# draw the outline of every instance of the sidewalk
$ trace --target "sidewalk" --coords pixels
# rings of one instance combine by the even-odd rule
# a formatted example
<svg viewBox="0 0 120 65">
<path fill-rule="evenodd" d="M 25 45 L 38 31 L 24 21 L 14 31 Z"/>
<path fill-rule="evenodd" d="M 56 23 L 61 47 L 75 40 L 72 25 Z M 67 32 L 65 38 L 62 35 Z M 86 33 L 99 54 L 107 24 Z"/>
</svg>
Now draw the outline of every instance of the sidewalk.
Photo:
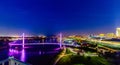
<svg viewBox="0 0 120 65">
<path fill-rule="evenodd" d="M 63 56 L 65 56 L 66 50 L 66 48 L 64 48 L 63 51 L 57 59 L 53 65 L 56 65 Z"/>
</svg>

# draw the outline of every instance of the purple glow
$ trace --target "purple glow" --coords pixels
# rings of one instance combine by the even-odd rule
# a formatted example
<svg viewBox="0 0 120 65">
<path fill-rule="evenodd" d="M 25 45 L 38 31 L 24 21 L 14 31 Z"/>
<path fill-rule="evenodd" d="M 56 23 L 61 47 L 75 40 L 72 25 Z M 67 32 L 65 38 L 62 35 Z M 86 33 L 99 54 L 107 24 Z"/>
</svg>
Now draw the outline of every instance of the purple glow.
<svg viewBox="0 0 120 65">
<path fill-rule="evenodd" d="M 12 53 L 18 53 L 19 51 L 18 50 L 10 49 L 9 48 L 9 52 Z"/>
<path fill-rule="evenodd" d="M 24 38 L 25 34 L 24 36 L 24 32 L 22 36 L 23 37 L 23 41 L 22 46 L 24 49 L 24 42 L 25 44 Z"/>
<path fill-rule="evenodd" d="M 54 49 L 55 51 L 60 50 L 60 48 L 56 48 Z"/>
<path fill-rule="evenodd" d="M 9 49 L 9 56 L 14 56 L 14 54 L 18 54 L 20 52 L 17 50 L 13 49 Z"/>
<path fill-rule="evenodd" d="M 22 55 L 20 56 L 20 60 L 24 62 L 25 60 L 25 50 L 23 49 L 20 51 L 19 51 L 15 49 L 9 49 L 9 56 L 17 56 L 18 54 Z"/>
<path fill-rule="evenodd" d="M 39 55 L 43 54 L 41 53 L 43 52 L 39 51 Z"/>
<path fill-rule="evenodd" d="M 25 61 L 25 51 L 26 50 L 22 49 L 21 54 L 21 61 Z"/>
<path fill-rule="evenodd" d="M 47 45 L 47 44 L 52 44 L 52 45 L 61 45 L 57 43 L 26 43 L 26 44 L 24 44 L 24 45 L 44 45 L 45 44 Z M 10 45 L 16 45 L 17 46 L 17 45 L 23 45 L 23 44 L 15 44 L 15 43 L 11 43 Z M 61 44 L 62 45 L 62 44 Z"/>
<path fill-rule="evenodd" d="M 59 52 L 57 51 L 50 51 L 48 52 L 45 53 L 48 54 Z"/>
</svg>

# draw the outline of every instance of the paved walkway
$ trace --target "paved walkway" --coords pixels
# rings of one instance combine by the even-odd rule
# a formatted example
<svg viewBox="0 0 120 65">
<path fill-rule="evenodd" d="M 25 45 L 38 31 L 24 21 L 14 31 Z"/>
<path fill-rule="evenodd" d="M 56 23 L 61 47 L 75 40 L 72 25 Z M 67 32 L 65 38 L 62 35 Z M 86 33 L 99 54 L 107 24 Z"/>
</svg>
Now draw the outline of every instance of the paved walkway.
<svg viewBox="0 0 120 65">
<path fill-rule="evenodd" d="M 66 50 L 66 49 L 65 47 L 63 51 L 58 58 L 56 60 L 53 65 L 56 65 L 63 56 L 65 56 Z"/>
<path fill-rule="evenodd" d="M 71 55 L 73 54 L 66 54 L 66 48 L 64 48 L 63 52 L 62 52 L 53 65 L 55 65 L 59 62 L 61 58 L 65 56 Z M 73 51 L 73 49 L 72 48 L 68 48 L 71 52 L 77 54 L 77 52 Z"/>
<path fill-rule="evenodd" d="M 72 48 L 68 48 L 71 52 L 77 54 L 77 52 L 73 51 L 73 49 Z"/>
</svg>

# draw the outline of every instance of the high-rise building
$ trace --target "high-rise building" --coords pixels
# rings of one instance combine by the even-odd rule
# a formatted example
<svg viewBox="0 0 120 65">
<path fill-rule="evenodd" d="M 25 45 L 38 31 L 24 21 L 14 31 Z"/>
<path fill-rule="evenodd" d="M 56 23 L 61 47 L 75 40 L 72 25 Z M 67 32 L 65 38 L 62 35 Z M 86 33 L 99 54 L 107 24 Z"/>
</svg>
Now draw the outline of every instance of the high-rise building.
<svg viewBox="0 0 120 65">
<path fill-rule="evenodd" d="M 120 37 L 120 28 L 116 28 L 116 36 L 119 37 Z"/>
</svg>

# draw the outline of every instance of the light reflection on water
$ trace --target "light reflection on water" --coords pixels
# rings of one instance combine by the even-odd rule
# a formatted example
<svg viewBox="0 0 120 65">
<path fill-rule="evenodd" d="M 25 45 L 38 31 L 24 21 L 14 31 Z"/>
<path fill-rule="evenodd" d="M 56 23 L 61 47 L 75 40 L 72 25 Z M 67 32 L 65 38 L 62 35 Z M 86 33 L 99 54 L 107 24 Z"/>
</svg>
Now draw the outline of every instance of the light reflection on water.
<svg viewBox="0 0 120 65">
<path fill-rule="evenodd" d="M 21 54 L 21 61 L 24 61 L 25 63 L 25 51 L 26 50 L 22 49 Z"/>
<path fill-rule="evenodd" d="M 55 56 L 58 52 L 59 54 L 60 48 L 56 47 L 57 48 L 52 48 L 51 46 L 48 48 L 46 47 L 42 48 L 44 47 L 39 47 L 39 49 L 33 48 L 27 48 L 23 49 L 15 48 L 9 48 L 8 55 L 8 56 L 12 56 L 19 60 L 21 60 L 21 61 L 29 63 L 34 65 L 34 63 L 39 63 L 45 65 L 47 65 L 47 62 L 50 62 L 53 58 L 54 59 Z M 49 60 L 50 58 L 51 60 Z M 45 60 L 46 62 L 44 62 Z M 53 49 L 50 49 L 51 48 Z"/>
<path fill-rule="evenodd" d="M 15 58 L 15 56 L 20 54 L 20 60 L 25 62 L 25 52 L 26 54 L 25 49 L 23 49 L 20 51 L 15 49 L 11 49 L 10 47 L 9 52 L 9 56 L 14 56 Z"/>
</svg>

